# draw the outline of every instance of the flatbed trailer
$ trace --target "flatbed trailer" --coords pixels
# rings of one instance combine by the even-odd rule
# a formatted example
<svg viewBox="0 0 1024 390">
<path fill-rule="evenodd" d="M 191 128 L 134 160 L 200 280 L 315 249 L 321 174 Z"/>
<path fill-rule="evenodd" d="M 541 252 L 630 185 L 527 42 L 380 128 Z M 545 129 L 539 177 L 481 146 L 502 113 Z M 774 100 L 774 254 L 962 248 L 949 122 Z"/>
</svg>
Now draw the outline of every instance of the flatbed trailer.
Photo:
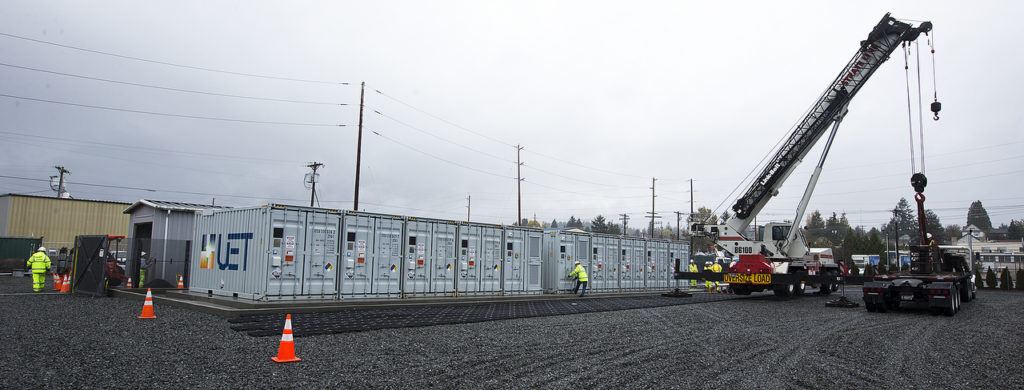
<svg viewBox="0 0 1024 390">
<path fill-rule="evenodd" d="M 943 314 L 947 316 L 953 316 L 960 310 L 961 304 L 973 300 L 976 296 L 976 288 L 974 282 L 974 275 L 969 273 L 940 273 L 923 275 L 905 272 L 894 274 L 877 276 L 871 281 L 864 283 L 863 288 L 863 297 L 865 306 L 869 312 L 884 312 L 897 309 L 904 305 L 910 304 L 925 306 L 935 314 Z"/>
<path fill-rule="evenodd" d="M 673 273 L 676 280 L 692 280 L 728 283 L 732 292 L 742 295 L 747 295 L 753 292 L 772 290 L 793 286 L 792 295 L 802 295 L 808 286 L 819 288 L 818 294 L 827 295 L 838 290 L 841 284 L 859 285 L 874 281 L 873 277 L 843 275 L 839 273 L 827 273 L 811 274 L 807 272 L 779 273 L 752 273 L 728 272 L 718 273 L 710 271 Z"/>
</svg>

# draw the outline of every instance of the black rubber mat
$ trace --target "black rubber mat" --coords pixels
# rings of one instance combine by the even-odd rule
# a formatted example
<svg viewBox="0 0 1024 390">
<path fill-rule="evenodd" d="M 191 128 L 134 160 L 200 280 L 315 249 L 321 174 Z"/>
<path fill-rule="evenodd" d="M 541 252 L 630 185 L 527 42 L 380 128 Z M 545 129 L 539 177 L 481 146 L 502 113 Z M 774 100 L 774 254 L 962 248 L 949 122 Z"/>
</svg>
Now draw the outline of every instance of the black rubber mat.
<svg viewBox="0 0 1024 390">
<path fill-rule="evenodd" d="M 659 307 L 739 298 L 725 295 L 708 296 L 702 294 L 689 298 L 681 298 L 654 296 L 543 300 L 536 301 L 496 302 L 444 305 L 396 306 L 365 308 L 355 307 L 333 312 L 292 314 L 293 330 L 295 337 L 326 334 L 354 332 L 380 329 L 414 327 L 465 323 L 572 314 Z M 244 316 L 230 320 L 232 329 L 254 336 L 280 336 L 284 318 L 282 314 Z"/>
</svg>

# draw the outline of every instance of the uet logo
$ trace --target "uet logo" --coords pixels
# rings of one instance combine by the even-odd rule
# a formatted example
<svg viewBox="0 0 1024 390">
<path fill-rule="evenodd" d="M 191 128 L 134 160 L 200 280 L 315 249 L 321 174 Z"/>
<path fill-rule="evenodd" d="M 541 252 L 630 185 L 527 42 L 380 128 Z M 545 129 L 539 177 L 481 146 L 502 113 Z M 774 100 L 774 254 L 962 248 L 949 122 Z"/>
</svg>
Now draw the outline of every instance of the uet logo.
<svg viewBox="0 0 1024 390">
<path fill-rule="evenodd" d="M 226 238 L 221 234 L 203 234 L 201 244 L 204 249 L 201 254 L 200 263 L 200 269 L 213 269 L 214 262 L 219 270 L 239 270 L 239 259 L 241 263 L 241 268 L 244 272 L 247 268 L 249 242 L 253 239 L 254 233 L 229 233 Z M 224 248 L 223 253 L 221 250 L 222 244 Z"/>
</svg>

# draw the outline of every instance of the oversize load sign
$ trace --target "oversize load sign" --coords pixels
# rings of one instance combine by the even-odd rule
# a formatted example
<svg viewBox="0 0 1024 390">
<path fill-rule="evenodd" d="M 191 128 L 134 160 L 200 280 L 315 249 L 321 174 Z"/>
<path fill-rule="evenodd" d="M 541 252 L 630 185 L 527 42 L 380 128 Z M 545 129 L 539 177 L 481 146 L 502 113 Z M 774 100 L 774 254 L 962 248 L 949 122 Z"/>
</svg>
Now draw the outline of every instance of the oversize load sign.
<svg viewBox="0 0 1024 390">
<path fill-rule="evenodd" d="M 751 284 L 766 285 L 771 284 L 772 278 L 772 274 L 750 274 L 728 273 L 722 276 L 725 283 L 736 284 Z"/>
</svg>

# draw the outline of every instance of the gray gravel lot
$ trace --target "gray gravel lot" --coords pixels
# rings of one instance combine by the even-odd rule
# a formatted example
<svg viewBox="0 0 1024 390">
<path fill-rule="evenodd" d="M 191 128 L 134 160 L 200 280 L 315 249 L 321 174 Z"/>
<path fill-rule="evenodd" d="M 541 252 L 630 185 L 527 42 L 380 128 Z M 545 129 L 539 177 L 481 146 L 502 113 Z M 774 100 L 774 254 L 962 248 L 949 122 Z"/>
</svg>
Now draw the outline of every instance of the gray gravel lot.
<svg viewBox="0 0 1024 390">
<path fill-rule="evenodd" d="M 49 388 L 279 388 L 283 387 L 392 388 L 788 388 L 1024 388 L 1024 368 L 1020 367 L 1020 351 L 1024 350 L 1020 329 L 1024 312 L 1024 294 L 983 291 L 955 317 L 932 316 L 923 312 L 869 313 L 862 309 L 829 309 L 822 304 L 830 298 L 811 296 L 789 301 L 740 300 L 657 308 L 304 337 L 297 339 L 298 364 L 278 365 L 268 359 L 276 353 L 277 338 L 255 338 L 230 330 L 228 321 L 214 316 L 168 306 L 156 306 L 157 320 L 137 321 L 140 302 L 114 298 L 99 299 L 51 295 L 0 295 L 0 329 L 4 329 L 6 350 L 0 357 L 0 387 Z M 0 291 L 14 291 L 11 277 L 0 277 Z"/>
</svg>

